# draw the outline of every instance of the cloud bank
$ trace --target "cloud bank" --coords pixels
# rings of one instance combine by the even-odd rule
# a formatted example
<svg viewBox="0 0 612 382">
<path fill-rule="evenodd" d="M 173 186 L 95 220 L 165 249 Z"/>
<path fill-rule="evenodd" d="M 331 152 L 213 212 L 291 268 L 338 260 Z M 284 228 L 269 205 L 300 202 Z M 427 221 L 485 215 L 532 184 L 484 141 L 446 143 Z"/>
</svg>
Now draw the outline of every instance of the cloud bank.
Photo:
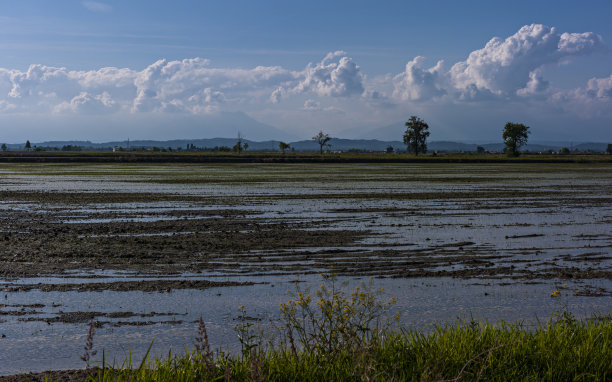
<svg viewBox="0 0 612 382">
<path fill-rule="evenodd" d="M 291 119 L 316 118 L 317 123 L 325 123 L 320 115 L 325 115 L 331 125 L 346 121 L 383 125 L 394 118 L 421 110 L 443 113 L 451 105 L 467 105 L 488 108 L 492 101 L 511 102 L 515 105 L 534 105 L 549 110 L 561 110 L 581 118 L 612 117 L 612 77 L 592 78 L 583 87 L 562 90 L 546 79 L 546 68 L 569 63 L 574 58 L 605 51 L 606 47 L 600 36 L 594 33 L 560 33 L 553 27 L 535 24 L 522 27 L 514 34 L 505 38 L 494 37 L 481 48 L 469 53 L 464 61 L 456 62 L 446 69 L 442 60 L 427 69 L 424 57 L 418 56 L 406 64 L 403 72 L 370 78 L 364 75 L 360 66 L 344 51 L 329 52 L 319 62 L 307 63 L 302 70 L 292 70 L 278 66 L 257 66 L 253 68 L 222 68 L 213 66 L 210 60 L 199 57 L 172 61 L 161 59 L 141 70 L 110 67 L 80 71 L 34 64 L 25 71 L 0 67 L 0 115 L 110 115 L 165 114 L 208 115 L 225 111 L 242 111 L 265 118 L 267 123 L 279 125 Z M 108 10 L 103 3 L 87 1 L 81 3 L 89 9 L 99 11 Z M 310 122 L 305 121 L 296 127 L 303 128 Z"/>
</svg>

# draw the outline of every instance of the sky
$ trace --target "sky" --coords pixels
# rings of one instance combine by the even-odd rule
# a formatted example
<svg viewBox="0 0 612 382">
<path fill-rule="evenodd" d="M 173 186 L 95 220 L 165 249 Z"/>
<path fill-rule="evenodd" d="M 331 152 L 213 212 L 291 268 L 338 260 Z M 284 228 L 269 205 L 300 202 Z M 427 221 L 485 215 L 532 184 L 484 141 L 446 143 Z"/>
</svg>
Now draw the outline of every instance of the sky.
<svg viewBox="0 0 612 382">
<path fill-rule="evenodd" d="M 0 0 L 0 141 L 9 143 L 51 140 L 87 140 L 208 138 L 215 136 L 235 137 L 238 130 L 248 139 L 308 139 L 321 130 L 335 137 L 401 140 L 405 121 L 414 114 L 430 125 L 431 139 L 476 142 L 501 141 L 502 128 L 508 121 L 530 125 L 532 141 L 612 141 L 612 1 L 390 1 L 209 1 Z"/>
</svg>

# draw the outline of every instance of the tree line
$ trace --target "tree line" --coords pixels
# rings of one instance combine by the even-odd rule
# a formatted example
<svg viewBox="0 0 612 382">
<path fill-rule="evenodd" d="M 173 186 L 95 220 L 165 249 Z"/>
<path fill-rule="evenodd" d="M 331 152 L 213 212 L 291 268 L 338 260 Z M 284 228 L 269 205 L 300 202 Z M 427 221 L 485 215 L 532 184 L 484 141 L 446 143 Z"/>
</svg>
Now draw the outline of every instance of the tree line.
<svg viewBox="0 0 612 382">
<path fill-rule="evenodd" d="M 425 121 L 416 116 L 411 116 L 405 124 L 406 129 L 403 135 L 403 142 L 406 146 L 408 152 L 417 155 L 422 154 L 427 152 L 427 139 L 430 135 L 429 126 Z M 504 151 L 508 156 L 515 157 L 519 156 L 521 152 L 520 149 L 527 144 L 529 134 L 531 133 L 530 127 L 520 123 L 507 122 L 502 131 L 502 136 L 505 147 Z M 236 144 L 230 148 L 225 146 L 217 147 L 211 149 L 205 148 L 198 148 L 193 145 L 187 145 L 187 151 L 224 151 L 228 152 L 232 151 L 240 154 L 248 149 L 249 145 L 239 131 Z M 330 149 L 332 145 L 328 143 L 332 138 L 321 130 L 312 139 L 319 145 L 320 153 L 322 156 L 324 148 Z M 290 149 L 296 151 L 291 145 L 281 140 L 278 146 L 280 151 L 284 154 Z M 27 140 L 24 147 L 25 151 L 40 151 L 45 149 L 34 146 Z M 74 145 L 64 145 L 60 151 L 81 151 L 82 147 Z M 477 146 L 477 154 L 483 154 L 487 151 L 481 146 Z M 564 146 L 560 151 L 561 154 L 570 154 L 570 150 Z M 606 150 L 606 154 L 612 154 L 612 144 L 608 144 Z M 8 151 L 7 145 L 4 142 L 0 147 L 3 152 Z M 393 148 L 390 145 L 386 150 L 387 154 L 393 152 Z M 161 149 L 153 151 L 166 151 L 165 149 Z M 169 146 L 168 151 L 174 151 Z"/>
</svg>

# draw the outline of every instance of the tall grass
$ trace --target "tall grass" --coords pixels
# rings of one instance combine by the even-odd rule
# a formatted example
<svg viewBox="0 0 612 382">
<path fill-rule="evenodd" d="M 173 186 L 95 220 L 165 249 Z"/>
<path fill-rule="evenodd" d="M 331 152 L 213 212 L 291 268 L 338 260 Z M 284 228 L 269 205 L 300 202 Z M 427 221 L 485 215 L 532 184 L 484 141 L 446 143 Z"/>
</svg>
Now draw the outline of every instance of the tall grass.
<svg viewBox="0 0 612 382">
<path fill-rule="evenodd" d="M 345 294 L 331 278 L 312 294 L 296 289 L 293 299 L 281 305 L 283 334 L 278 344 L 263 345 L 263 333 L 257 325 L 248 321 L 245 308 L 239 309 L 244 319 L 235 328 L 242 345 L 242 352 L 238 355 L 211 351 L 204 322 L 200 319 L 194 351 L 178 356 L 170 354 L 164 359 L 146 359 L 135 369 L 128 357 L 121 367 L 111 368 L 104 364 L 89 376 L 89 381 L 287 381 L 356 380 L 379 381 L 398 380 L 417 381 L 467 381 L 482 380 L 515 381 L 521 380 L 574 381 L 603 381 L 612 379 L 612 315 L 579 321 L 567 312 L 555 315 L 535 328 L 529 328 L 519 323 L 462 321 L 435 326 L 427 331 L 399 329 L 392 330 L 386 317 L 395 300 L 384 301 L 370 284 L 360 284 L 352 294 Z"/>
</svg>

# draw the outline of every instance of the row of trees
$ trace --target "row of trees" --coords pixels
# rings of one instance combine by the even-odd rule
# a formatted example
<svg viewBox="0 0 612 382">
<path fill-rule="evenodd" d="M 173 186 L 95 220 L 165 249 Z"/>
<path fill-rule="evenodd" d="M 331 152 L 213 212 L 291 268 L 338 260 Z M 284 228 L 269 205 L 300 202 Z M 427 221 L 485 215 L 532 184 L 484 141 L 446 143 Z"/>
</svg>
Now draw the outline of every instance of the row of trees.
<svg viewBox="0 0 612 382">
<path fill-rule="evenodd" d="M 426 141 L 430 134 L 428 124 L 421 119 L 415 116 L 411 116 L 409 120 L 405 123 L 406 129 L 403 138 L 404 145 L 406 144 L 408 151 L 417 155 L 420 153 L 426 153 L 427 149 Z M 508 122 L 504 127 L 502 138 L 506 147 L 505 152 L 510 156 L 519 156 L 521 147 L 527 143 L 530 127 L 523 124 Z M 478 153 L 485 153 L 484 148 L 478 146 Z M 607 147 L 610 149 L 610 145 Z"/>
<path fill-rule="evenodd" d="M 403 136 L 403 141 L 407 148 L 408 152 L 413 153 L 418 156 L 418 153 L 427 153 L 427 139 L 430 135 L 429 126 L 425 121 L 415 116 L 411 116 L 409 120 L 405 123 L 406 129 Z M 508 122 L 504 127 L 502 136 L 504 141 L 506 154 L 510 156 L 519 156 L 521 147 L 526 145 L 530 131 L 530 127 L 523 124 Z M 324 147 L 331 147 L 328 143 L 332 138 L 327 134 L 321 131 L 312 138 L 320 147 L 320 153 L 322 156 Z M 239 131 L 237 141 L 231 150 L 239 154 L 247 150 L 249 146 L 242 136 Z M 283 154 L 288 150 L 293 149 L 290 144 L 280 141 L 279 148 Z M 62 147 L 62 151 L 82 151 L 80 146 L 67 145 Z M 608 154 L 612 154 L 612 144 L 608 144 L 606 151 Z M 25 145 L 25 150 L 32 150 L 29 139 Z M 477 153 L 481 154 L 486 152 L 483 147 L 478 146 Z M 187 150 L 194 150 L 197 148 L 192 144 L 187 146 Z M 7 145 L 2 143 L 1 150 L 7 152 Z M 569 154 L 569 149 L 563 147 L 562 154 Z M 230 151 L 229 148 L 223 147 L 217 151 Z M 393 148 L 389 147 L 386 152 L 392 152 Z M 173 149 L 168 148 L 170 152 Z"/>
<path fill-rule="evenodd" d="M 405 123 L 406 129 L 402 139 L 407 148 L 408 152 L 413 153 L 418 156 L 418 153 L 427 153 L 427 139 L 430 135 L 429 126 L 425 121 L 415 116 L 411 116 L 409 120 Z M 510 156 L 516 156 L 520 155 L 520 148 L 526 144 L 530 133 L 529 126 L 522 124 L 508 122 L 505 126 L 503 132 L 503 137 L 506 148 L 506 153 Z M 318 143 L 320 147 L 320 154 L 323 154 L 323 149 L 331 139 L 329 135 L 321 131 L 316 135 L 312 139 Z M 477 153 L 484 153 L 485 149 L 479 145 Z M 607 149 L 612 152 L 611 144 Z M 282 145 L 280 149 L 284 152 Z"/>
</svg>

